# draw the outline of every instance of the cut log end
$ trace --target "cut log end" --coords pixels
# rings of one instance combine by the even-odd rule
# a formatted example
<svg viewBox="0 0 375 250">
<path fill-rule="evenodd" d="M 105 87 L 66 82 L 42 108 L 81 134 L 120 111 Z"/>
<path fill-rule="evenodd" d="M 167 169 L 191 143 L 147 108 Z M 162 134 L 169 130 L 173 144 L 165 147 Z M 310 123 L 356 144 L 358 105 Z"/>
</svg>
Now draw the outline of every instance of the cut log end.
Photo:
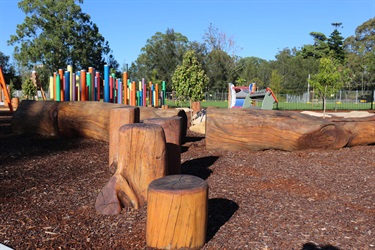
<svg viewBox="0 0 375 250">
<path fill-rule="evenodd" d="M 205 244 L 207 227 L 208 195 L 208 186 L 205 181 L 197 177 L 189 175 L 171 175 L 153 181 L 149 186 L 148 191 L 147 226 L 146 235 L 146 241 L 148 246 L 161 249 L 199 249 Z"/>
</svg>

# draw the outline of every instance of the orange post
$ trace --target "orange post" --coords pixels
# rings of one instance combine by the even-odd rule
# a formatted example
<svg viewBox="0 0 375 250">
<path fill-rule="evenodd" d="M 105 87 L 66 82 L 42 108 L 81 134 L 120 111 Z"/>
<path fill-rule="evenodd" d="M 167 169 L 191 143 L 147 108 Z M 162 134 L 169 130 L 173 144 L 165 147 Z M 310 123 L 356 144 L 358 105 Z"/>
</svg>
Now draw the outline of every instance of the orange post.
<svg viewBox="0 0 375 250">
<path fill-rule="evenodd" d="M 86 88 L 86 70 L 81 70 L 80 76 L 81 86 L 81 101 L 87 101 Z"/>
<path fill-rule="evenodd" d="M 9 93 L 7 88 L 6 85 L 5 79 L 3 75 L 2 66 L 0 66 L 0 83 L 3 91 L 5 95 L 5 100 L 8 104 L 9 109 L 12 114 L 13 112 L 13 108 L 11 102 L 10 93 Z"/>
<path fill-rule="evenodd" d="M 63 69 L 59 69 L 58 72 L 60 76 L 60 92 L 61 100 L 63 101 L 65 100 L 64 93 L 64 73 Z"/>
<path fill-rule="evenodd" d="M 158 84 L 155 84 L 155 107 L 158 107 L 159 105 L 159 101 L 158 103 L 159 99 L 159 93 Z"/>
</svg>

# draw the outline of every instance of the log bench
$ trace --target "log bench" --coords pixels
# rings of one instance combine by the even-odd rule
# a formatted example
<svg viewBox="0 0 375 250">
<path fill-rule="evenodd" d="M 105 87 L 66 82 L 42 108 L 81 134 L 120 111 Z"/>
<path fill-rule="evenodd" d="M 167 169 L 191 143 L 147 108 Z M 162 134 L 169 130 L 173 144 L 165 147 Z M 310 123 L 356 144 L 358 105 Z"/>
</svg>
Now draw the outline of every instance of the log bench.
<svg viewBox="0 0 375 250">
<path fill-rule="evenodd" d="M 187 125 L 187 118 L 186 114 L 183 110 L 173 109 L 159 109 L 151 107 L 137 107 L 120 104 L 116 104 L 103 102 L 88 101 L 84 102 L 68 102 L 46 101 L 39 101 L 23 100 L 11 118 L 12 131 L 16 134 L 36 134 L 49 137 L 53 136 L 80 137 L 84 137 L 109 142 L 109 131 L 110 111 L 115 108 L 135 108 L 139 109 L 139 117 L 132 119 L 142 121 L 145 119 L 154 118 L 181 117 L 183 126 L 181 134 L 181 140 L 185 141 Z"/>
<path fill-rule="evenodd" d="M 273 149 L 291 151 L 309 149 L 338 149 L 347 146 L 351 146 L 375 144 L 375 116 L 351 119 L 350 118 L 344 119 L 337 118 L 325 119 L 308 115 L 295 111 L 260 110 L 248 109 L 226 109 L 208 108 L 206 120 L 206 149 L 212 149 L 237 150 L 264 150 Z"/>
</svg>

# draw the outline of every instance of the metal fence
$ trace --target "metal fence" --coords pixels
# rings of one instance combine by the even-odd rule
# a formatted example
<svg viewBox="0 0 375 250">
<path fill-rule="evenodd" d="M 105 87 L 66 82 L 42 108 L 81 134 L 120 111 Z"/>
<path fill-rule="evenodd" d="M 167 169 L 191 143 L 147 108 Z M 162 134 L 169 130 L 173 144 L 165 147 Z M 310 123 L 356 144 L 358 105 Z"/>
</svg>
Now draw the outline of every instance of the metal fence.
<svg viewBox="0 0 375 250">
<path fill-rule="evenodd" d="M 371 110 L 375 109 L 375 95 L 374 91 L 362 91 L 359 90 L 355 91 L 340 91 L 334 95 L 329 96 L 325 101 L 326 109 L 333 110 Z M 324 101 L 316 96 L 313 92 L 307 92 L 300 95 L 281 94 L 277 96 L 279 103 L 275 104 L 273 109 L 284 110 L 323 110 L 324 106 Z M 215 92 L 217 93 L 205 93 L 205 101 L 227 101 L 228 93 Z M 172 92 L 168 92 L 167 95 L 169 100 L 174 100 L 174 96 L 175 96 Z"/>
</svg>

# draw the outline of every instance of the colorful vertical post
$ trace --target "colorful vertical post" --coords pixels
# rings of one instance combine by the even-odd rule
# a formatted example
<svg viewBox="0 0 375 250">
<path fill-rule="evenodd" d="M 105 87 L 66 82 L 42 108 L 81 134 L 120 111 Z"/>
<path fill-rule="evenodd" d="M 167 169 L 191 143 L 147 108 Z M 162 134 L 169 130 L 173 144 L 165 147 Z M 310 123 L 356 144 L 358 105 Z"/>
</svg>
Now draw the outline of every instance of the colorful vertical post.
<svg viewBox="0 0 375 250">
<path fill-rule="evenodd" d="M 126 106 L 128 104 L 127 97 L 127 93 L 128 89 L 127 86 L 128 74 L 127 72 L 123 72 L 122 83 L 124 87 L 123 88 L 123 102 Z"/>
<path fill-rule="evenodd" d="M 64 78 L 64 88 L 65 86 L 64 90 L 65 94 L 64 92 L 64 101 L 70 101 L 70 73 L 69 71 L 65 71 Z"/>
<path fill-rule="evenodd" d="M 59 84 L 61 84 L 60 79 L 60 74 L 56 74 L 56 95 L 55 100 L 57 101 L 61 101 L 61 88 L 60 90 L 61 85 Z"/>
<path fill-rule="evenodd" d="M 71 72 L 70 73 L 69 82 L 70 83 L 69 88 L 69 100 L 73 100 L 73 90 L 74 92 L 73 83 L 73 67 L 70 65 L 67 66 L 67 71 Z M 66 89 L 65 92 L 67 93 Z"/>
<path fill-rule="evenodd" d="M 92 75 L 89 71 L 86 75 L 86 87 L 87 85 L 86 96 L 87 100 L 92 101 L 92 95 L 91 97 L 92 89 Z"/>
<path fill-rule="evenodd" d="M 86 90 L 86 70 L 81 70 L 80 75 L 80 81 L 81 85 L 80 83 L 81 88 L 80 95 L 81 98 L 80 101 L 87 101 Z"/>
<path fill-rule="evenodd" d="M 104 102 L 109 102 L 110 100 L 110 93 L 109 76 L 109 65 L 104 65 Z"/>
</svg>

